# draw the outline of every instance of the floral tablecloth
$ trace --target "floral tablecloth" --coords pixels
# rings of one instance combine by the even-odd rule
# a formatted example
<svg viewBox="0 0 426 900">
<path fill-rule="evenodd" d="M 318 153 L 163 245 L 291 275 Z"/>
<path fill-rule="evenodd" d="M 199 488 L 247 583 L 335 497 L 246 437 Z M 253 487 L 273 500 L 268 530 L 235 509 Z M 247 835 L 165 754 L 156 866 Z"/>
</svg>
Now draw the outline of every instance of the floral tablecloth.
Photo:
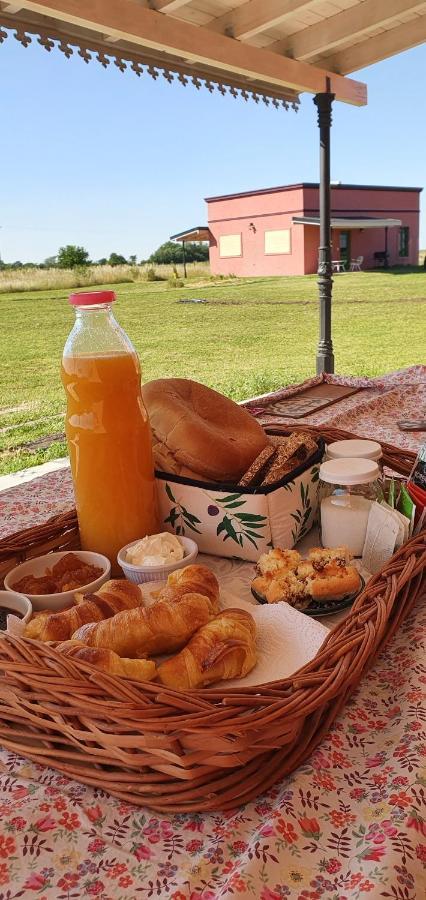
<svg viewBox="0 0 426 900">
<path fill-rule="evenodd" d="M 100 900 L 134 900 L 139 897 L 173 900 L 228 900 L 248 897 L 263 900 L 356 900 L 368 897 L 396 900 L 419 900 L 425 896 L 426 836 L 426 745 L 425 722 L 426 677 L 425 658 L 426 608 L 419 603 L 387 649 L 383 652 L 323 742 L 304 766 L 252 803 L 226 814 L 161 816 L 126 804 L 1 749 L 0 755 L 0 900 L 12 900 L 19 897 L 55 900 L 96 897 Z M 69 476 L 63 470 L 1 494 L 4 529 L 11 533 L 70 505 L 71 498 Z"/>
</svg>

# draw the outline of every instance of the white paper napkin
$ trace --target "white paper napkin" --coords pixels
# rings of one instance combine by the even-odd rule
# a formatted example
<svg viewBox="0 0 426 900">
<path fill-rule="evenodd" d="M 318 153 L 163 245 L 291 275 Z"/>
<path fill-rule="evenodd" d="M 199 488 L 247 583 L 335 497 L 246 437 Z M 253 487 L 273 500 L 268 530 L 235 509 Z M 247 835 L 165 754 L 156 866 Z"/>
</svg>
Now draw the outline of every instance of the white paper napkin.
<svg viewBox="0 0 426 900">
<path fill-rule="evenodd" d="M 16 637 L 23 637 L 26 623 L 24 623 L 22 619 L 10 613 L 7 617 L 7 622 L 6 633 L 10 634 Z"/>
<path fill-rule="evenodd" d="M 220 604 L 222 608 L 239 608 L 247 610 L 256 621 L 258 660 L 256 666 L 246 677 L 220 682 L 225 687 L 235 687 L 254 686 L 288 677 L 296 672 L 316 655 L 329 631 L 322 623 L 294 609 L 286 603 L 260 605 L 252 597 L 249 586 L 253 573 L 253 566 L 243 563 L 243 569 L 235 567 L 235 582 L 232 578 L 232 566 L 226 577 L 220 579 L 227 585 L 220 591 Z M 157 592 L 165 582 L 142 585 L 145 604 L 150 605 L 157 600 L 150 592 Z M 214 568 L 211 557 L 209 557 L 210 566 Z"/>
</svg>

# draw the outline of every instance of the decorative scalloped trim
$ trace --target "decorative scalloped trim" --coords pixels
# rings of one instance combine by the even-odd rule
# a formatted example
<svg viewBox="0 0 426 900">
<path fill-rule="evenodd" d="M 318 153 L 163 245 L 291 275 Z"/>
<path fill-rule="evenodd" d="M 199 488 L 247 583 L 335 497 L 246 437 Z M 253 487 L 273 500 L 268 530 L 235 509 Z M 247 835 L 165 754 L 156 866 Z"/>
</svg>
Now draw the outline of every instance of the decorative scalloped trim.
<svg viewBox="0 0 426 900">
<path fill-rule="evenodd" d="M 169 68 L 149 61 L 148 54 L 133 54 L 125 50 L 115 51 L 111 45 L 111 51 L 95 41 L 85 41 L 75 38 L 68 39 L 36 26 L 17 27 L 0 20 L 0 44 L 13 35 L 22 46 L 28 47 L 36 36 L 39 44 L 48 52 L 57 49 L 68 59 L 76 53 L 87 63 L 95 61 L 107 68 L 112 62 L 122 73 L 129 69 L 139 77 L 145 73 L 155 80 L 161 75 L 170 83 L 177 79 L 184 87 L 190 82 L 198 89 L 205 88 L 211 93 L 217 89 L 222 95 L 229 94 L 235 99 L 241 98 L 246 102 L 250 99 L 257 103 L 262 102 L 268 106 L 272 104 L 273 108 L 298 111 L 300 104 L 300 99 L 286 100 L 270 91 L 264 92 L 260 88 L 251 90 L 247 87 L 241 87 L 230 80 L 216 79 L 212 73 L 204 76 L 193 74 L 172 61 Z"/>
</svg>

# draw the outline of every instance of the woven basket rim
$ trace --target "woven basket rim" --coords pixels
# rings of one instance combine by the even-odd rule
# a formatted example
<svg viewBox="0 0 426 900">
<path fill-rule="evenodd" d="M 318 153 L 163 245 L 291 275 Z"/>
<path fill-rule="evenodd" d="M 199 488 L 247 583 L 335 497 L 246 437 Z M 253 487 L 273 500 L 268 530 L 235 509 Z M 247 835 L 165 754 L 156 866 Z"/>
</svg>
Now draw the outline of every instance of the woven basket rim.
<svg viewBox="0 0 426 900">
<path fill-rule="evenodd" d="M 48 644 L 3 634 L 0 647 L 0 743 L 13 752 L 27 756 L 42 765 L 49 765 L 70 777 L 106 791 L 128 802 L 164 813 L 230 810 L 252 799 L 303 763 L 325 734 L 372 663 L 426 589 L 426 529 L 406 543 L 366 585 L 346 617 L 331 630 L 315 657 L 289 677 L 249 687 L 226 687 L 226 682 L 193 691 L 174 691 L 154 682 L 136 682 L 108 675 L 84 663 L 64 656 Z M 43 524 L 0 541 L 1 573 L 22 551 L 34 556 L 39 548 L 72 549 L 79 545 L 75 510 L 71 510 Z M 386 445 L 386 460 L 404 474 L 410 470 L 416 454 Z M 321 427 L 322 434 L 338 440 L 342 432 Z"/>
<path fill-rule="evenodd" d="M 423 543 L 426 538 L 426 527 L 421 533 L 408 541 L 395 553 L 384 567 L 371 578 L 357 597 L 355 602 L 346 615 L 325 637 L 323 642 L 315 657 L 290 676 L 261 684 L 243 687 L 227 687 L 225 682 L 220 682 L 220 690 L 213 687 L 193 689 L 182 692 L 167 688 L 155 682 L 136 682 L 126 679 L 133 685 L 143 685 L 148 691 L 162 695 L 183 695 L 213 698 L 217 692 L 230 698 L 240 695 L 255 695 L 261 689 L 278 689 L 282 687 L 289 688 L 294 682 L 296 676 L 302 676 L 310 672 L 315 661 L 329 641 L 331 636 L 340 633 L 340 626 L 347 625 L 353 615 L 357 616 L 361 610 L 365 596 L 369 596 L 371 591 L 386 571 L 387 567 L 406 555 L 410 546 L 416 547 L 418 542 Z M 48 531 L 53 524 L 71 526 L 77 512 L 73 509 L 54 516 L 41 525 L 19 531 L 0 542 L 0 560 L 7 551 L 1 545 L 13 543 L 17 540 L 21 542 L 25 537 L 44 530 Z M 359 436 L 341 430 L 320 425 L 316 426 L 293 423 L 289 425 L 268 425 L 264 428 L 270 433 L 286 433 L 292 430 L 310 431 L 321 436 L 326 434 L 338 435 L 338 439 L 355 438 Z M 40 649 L 43 656 L 43 648 L 48 647 L 48 656 L 60 663 L 64 660 L 63 655 L 51 645 L 26 638 L 17 638 L 5 632 L 0 635 L 17 647 L 21 641 Z M 385 442 L 379 442 L 385 457 L 387 453 L 416 458 L 414 451 L 401 450 Z M 76 671 L 82 673 L 86 671 L 91 675 L 99 670 L 89 664 L 73 659 L 71 667 Z M 123 679 L 117 676 L 109 675 L 109 678 L 121 685 Z"/>
</svg>

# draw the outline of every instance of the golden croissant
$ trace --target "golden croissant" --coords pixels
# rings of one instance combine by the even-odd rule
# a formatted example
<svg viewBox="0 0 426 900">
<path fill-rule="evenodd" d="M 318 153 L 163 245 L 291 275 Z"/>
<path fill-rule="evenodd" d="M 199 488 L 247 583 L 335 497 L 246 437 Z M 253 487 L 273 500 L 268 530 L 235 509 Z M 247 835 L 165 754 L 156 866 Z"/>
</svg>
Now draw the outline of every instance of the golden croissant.
<svg viewBox="0 0 426 900">
<path fill-rule="evenodd" d="M 108 581 L 94 593 L 86 593 L 76 592 L 75 597 L 76 605 L 68 609 L 53 613 L 46 611 L 34 616 L 25 629 L 25 637 L 45 641 L 66 641 L 81 626 L 89 622 L 97 622 L 112 616 L 119 612 L 137 607 L 142 604 L 142 596 L 138 586 L 123 579 Z"/>
<path fill-rule="evenodd" d="M 205 686 L 217 681 L 241 677 L 245 676 L 257 663 L 256 642 L 256 628 L 254 618 L 243 609 L 226 609 L 197 631 L 181 652 L 160 665 L 157 671 L 157 678 L 163 685 L 178 690 L 186 690 Z"/>
<path fill-rule="evenodd" d="M 122 658 L 112 651 L 104 648 L 90 648 L 77 641 L 70 640 L 56 645 L 55 649 L 65 656 L 90 664 L 106 673 L 139 681 L 150 681 L 154 678 L 156 671 L 155 661 L 149 660 L 138 660 Z"/>
<path fill-rule="evenodd" d="M 114 617 L 101 622 L 84 625 L 73 634 L 73 639 L 83 642 L 86 646 L 109 648 L 122 657 L 137 657 L 171 652 L 183 646 L 199 627 L 207 623 L 212 616 L 212 609 L 208 597 L 195 593 L 186 593 L 178 602 L 158 601 L 150 607 L 134 609 L 118 613 Z"/>
<path fill-rule="evenodd" d="M 207 597 L 210 601 L 213 613 L 219 613 L 219 584 L 214 574 L 208 567 L 200 565 L 190 565 L 170 574 L 168 578 L 167 585 L 158 593 L 158 600 L 165 600 L 173 602 L 177 602 L 188 593 L 193 593 L 200 594 Z"/>
</svg>

